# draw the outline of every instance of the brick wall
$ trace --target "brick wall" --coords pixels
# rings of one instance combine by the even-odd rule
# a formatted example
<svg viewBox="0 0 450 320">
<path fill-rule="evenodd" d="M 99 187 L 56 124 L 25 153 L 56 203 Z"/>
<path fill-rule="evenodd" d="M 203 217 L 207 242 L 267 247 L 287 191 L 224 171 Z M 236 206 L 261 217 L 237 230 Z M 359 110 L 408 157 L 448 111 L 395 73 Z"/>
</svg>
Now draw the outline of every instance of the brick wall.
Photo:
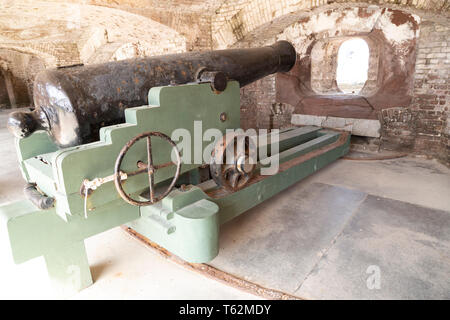
<svg viewBox="0 0 450 320">
<path fill-rule="evenodd" d="M 416 114 L 416 134 L 414 146 L 415 151 L 435 156 L 445 161 L 449 162 L 449 123 L 448 119 L 450 104 L 450 41 L 449 39 L 450 27 L 435 22 L 424 21 L 421 25 L 416 64 L 414 91 L 414 98 L 411 107 Z"/>
<path fill-rule="evenodd" d="M 449 110 L 450 74 L 450 52 L 448 36 L 450 32 L 448 25 L 441 23 L 442 19 L 434 22 L 424 19 L 420 25 L 420 31 L 416 47 L 416 57 L 414 77 L 414 86 L 411 103 L 395 107 L 383 107 L 378 115 L 382 127 L 380 140 L 382 148 L 412 152 L 437 158 L 450 165 L 450 121 L 448 121 Z M 275 77 L 268 77 L 241 89 L 241 108 L 242 126 L 246 128 L 250 127 L 261 128 L 283 126 L 283 120 L 275 123 L 271 108 L 277 101 L 274 93 Z M 260 37 L 238 42 L 233 46 L 258 46 L 273 42 L 273 37 L 269 35 L 265 39 Z M 383 52 L 376 52 L 377 43 L 368 43 L 373 57 L 372 61 L 375 68 L 378 54 L 383 55 Z M 373 92 L 376 85 L 375 75 L 371 73 L 371 89 L 365 92 Z M 294 43 L 296 39 L 288 39 Z M 277 115 L 278 120 L 284 118 Z M 290 113 L 288 107 L 286 114 Z M 298 46 L 303 46 L 300 42 Z"/>
<path fill-rule="evenodd" d="M 213 33 L 218 32 L 228 21 L 248 4 L 250 0 L 227 0 L 222 3 L 219 8 L 216 9 L 212 17 L 212 29 Z"/>
<path fill-rule="evenodd" d="M 252 128 L 270 128 L 270 115 L 272 114 L 271 107 L 276 102 L 275 97 L 276 93 L 275 86 L 275 76 L 268 76 L 241 88 L 241 127 L 245 129 Z"/>
<path fill-rule="evenodd" d="M 380 115 L 381 128 L 381 146 L 385 149 L 393 150 L 410 151 L 414 148 L 416 136 L 416 122 L 417 113 L 409 108 L 386 108 L 388 109 L 383 109 Z"/>
<path fill-rule="evenodd" d="M 313 47 L 311 53 L 311 87 L 314 92 L 323 94 L 339 92 L 336 81 L 336 76 L 338 57 L 338 50 L 344 39 L 338 39 L 333 41 L 323 40 L 318 41 Z"/>
</svg>

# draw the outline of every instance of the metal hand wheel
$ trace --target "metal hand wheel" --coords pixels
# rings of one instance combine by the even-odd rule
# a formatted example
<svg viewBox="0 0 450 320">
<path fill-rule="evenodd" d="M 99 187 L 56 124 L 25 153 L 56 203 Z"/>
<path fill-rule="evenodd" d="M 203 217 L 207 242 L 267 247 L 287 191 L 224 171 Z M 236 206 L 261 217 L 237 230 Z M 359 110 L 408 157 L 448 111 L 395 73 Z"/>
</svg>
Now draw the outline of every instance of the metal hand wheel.
<svg viewBox="0 0 450 320">
<path fill-rule="evenodd" d="M 114 180 L 115 186 L 120 196 L 128 203 L 137 206 L 144 206 L 151 205 L 161 200 L 167 196 L 173 188 L 180 174 L 181 166 L 181 157 L 176 145 L 168 136 L 160 132 L 145 132 L 130 140 L 121 150 L 116 160 L 114 172 Z M 167 141 L 174 149 L 177 159 L 175 175 L 170 185 L 166 190 L 166 191 L 157 197 L 155 197 L 154 186 L 154 173 L 159 169 L 173 165 L 173 161 L 158 165 L 153 164 L 152 152 L 151 137 L 157 137 Z M 138 201 L 130 197 L 124 190 L 122 184 L 122 176 L 126 175 L 128 177 L 136 175 L 147 171 L 149 183 L 149 189 L 150 201 Z M 137 163 L 138 170 L 129 173 L 121 171 L 120 169 L 123 158 L 128 151 L 135 143 L 143 138 L 147 138 L 147 164 L 141 161 Z"/>
<path fill-rule="evenodd" d="M 217 185 L 225 188 L 231 191 L 236 191 L 245 187 L 250 181 L 255 171 L 256 165 L 256 159 L 255 155 L 256 149 L 254 142 L 250 137 L 241 135 L 234 133 L 228 133 L 222 137 L 222 139 L 217 142 L 213 150 L 210 165 L 210 172 L 213 179 Z"/>
</svg>

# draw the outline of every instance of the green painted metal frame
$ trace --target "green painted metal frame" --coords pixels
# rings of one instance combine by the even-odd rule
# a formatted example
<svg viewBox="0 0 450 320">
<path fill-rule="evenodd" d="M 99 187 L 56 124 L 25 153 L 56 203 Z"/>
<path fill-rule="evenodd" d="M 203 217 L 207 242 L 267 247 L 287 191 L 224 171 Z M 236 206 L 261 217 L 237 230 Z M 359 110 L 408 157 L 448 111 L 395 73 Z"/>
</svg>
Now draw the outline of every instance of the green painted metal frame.
<svg viewBox="0 0 450 320">
<path fill-rule="evenodd" d="M 17 201 L 0 207 L 0 233 L 7 236 L 15 263 L 21 263 L 39 256 L 44 256 L 50 277 L 66 293 L 83 289 L 92 283 L 84 242 L 86 238 L 126 223 L 135 230 L 186 260 L 193 262 L 208 262 L 218 254 L 218 237 L 221 224 L 233 218 L 343 155 L 348 151 L 349 137 L 339 145 L 333 146 L 342 134 L 336 132 L 307 128 L 304 134 L 290 134 L 288 129 L 284 134 L 280 168 L 289 163 L 319 150 L 323 152 L 294 165 L 290 165 L 275 175 L 266 177 L 235 193 L 214 196 L 215 191 L 190 185 L 185 191 L 176 189 L 160 202 L 152 206 L 144 207 L 131 206 L 119 198 L 112 182 L 103 185 L 88 198 L 89 215 L 85 220 L 83 212 L 83 200 L 78 191 L 83 180 L 111 175 L 117 154 L 124 144 L 134 136 L 145 131 L 159 131 L 170 135 L 174 129 L 183 128 L 194 133 L 193 121 L 202 120 L 203 129 L 216 128 L 222 131 L 238 128 L 240 119 L 239 86 L 233 80 L 222 94 L 217 94 L 211 91 L 209 84 L 175 86 L 152 88 L 149 93 L 149 106 L 126 109 L 126 123 L 102 128 L 99 142 L 59 150 L 45 132 L 38 132 L 27 138 L 16 141 L 21 170 L 25 179 L 30 182 L 36 182 L 39 188 L 47 194 L 56 198 L 56 207 L 45 211 L 36 209 L 29 201 Z M 141 178 L 134 177 L 125 183 L 127 191 L 138 197 L 147 186 L 146 175 Z M 138 160 L 145 159 L 145 144 L 133 148 L 123 167 L 132 171 Z M 152 146 L 158 151 L 153 158 L 157 164 L 170 160 L 170 145 L 156 142 Z M 173 168 L 167 168 L 156 175 L 156 183 L 166 181 L 173 173 Z M 182 172 L 195 177 L 195 172 L 200 165 L 183 165 Z M 219 121 L 222 112 L 227 112 L 227 122 Z M 202 142 L 204 147 L 210 142 Z"/>
<path fill-rule="evenodd" d="M 188 262 L 200 263 L 209 262 L 218 254 L 220 225 L 236 217 L 302 179 L 313 173 L 346 154 L 349 149 L 349 134 L 317 129 L 316 137 L 280 153 L 280 164 L 279 173 L 272 175 L 255 177 L 250 185 L 241 190 L 231 193 L 215 187 L 209 189 L 210 182 L 196 186 L 191 185 L 183 191 L 177 189 L 156 205 L 141 208 L 142 218 L 126 224 L 140 234 Z"/>
<path fill-rule="evenodd" d="M 131 138 L 145 131 L 159 131 L 170 136 L 175 129 L 185 129 L 194 134 L 194 121 L 201 121 L 203 129 L 215 128 L 224 133 L 226 129 L 238 128 L 240 120 L 239 83 L 231 81 L 224 92 L 217 94 L 212 91 L 209 84 L 156 87 L 149 90 L 149 106 L 125 109 L 126 123 L 102 128 L 100 132 L 100 141 L 75 147 L 58 150 L 45 132 L 38 132 L 25 139 L 20 139 L 16 141 L 22 172 L 28 182 L 38 182 L 38 187 L 49 196 L 56 198 L 56 213 L 66 220 L 72 215 L 83 215 L 84 201 L 79 192 L 82 180 L 108 176 L 113 174 L 114 163 L 120 150 Z M 88 207 L 92 209 L 100 207 L 119 198 L 112 181 L 98 189 L 88 199 Z M 122 163 L 122 170 L 127 171 L 134 171 L 138 160 L 146 159 L 145 141 L 140 141 L 132 149 Z M 164 163 L 170 161 L 171 146 L 156 138 L 152 147 L 159 151 L 153 155 L 155 163 Z M 139 193 L 148 186 L 148 179 L 145 174 L 126 179 L 125 190 L 130 193 Z M 174 175 L 174 167 L 159 169 L 155 175 L 155 183 L 166 180 Z M 191 164 L 182 166 L 182 173 L 197 168 L 199 164 Z M 220 114 L 225 112 L 228 118 L 224 122 L 220 120 Z M 208 145 L 208 141 L 203 141 L 203 149 Z"/>
</svg>

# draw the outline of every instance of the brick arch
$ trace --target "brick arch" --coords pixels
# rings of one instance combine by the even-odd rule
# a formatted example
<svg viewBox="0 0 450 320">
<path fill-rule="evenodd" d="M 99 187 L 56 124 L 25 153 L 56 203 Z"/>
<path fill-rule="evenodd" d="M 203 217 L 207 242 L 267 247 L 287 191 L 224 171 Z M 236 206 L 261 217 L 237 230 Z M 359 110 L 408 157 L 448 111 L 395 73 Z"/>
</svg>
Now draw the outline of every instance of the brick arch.
<svg viewBox="0 0 450 320">
<path fill-rule="evenodd" d="M 54 56 L 35 50 L 29 48 L 11 47 L 5 46 L 0 48 L 0 67 L 5 87 L 2 97 L 2 105 L 8 104 L 13 107 L 22 106 L 33 106 L 33 84 L 36 74 L 48 67 L 55 66 L 56 60 Z M 5 92 L 8 97 L 6 100 Z"/>
<path fill-rule="evenodd" d="M 153 46 L 163 48 L 168 52 L 181 52 L 185 50 L 186 39 L 175 30 L 146 17 L 117 9 L 100 6 L 72 3 L 64 3 L 40 1 L 33 1 L 32 7 L 28 1 L 18 0 L 2 10 L 3 17 L 0 26 L 0 42 L 12 46 L 44 52 L 57 58 L 56 66 L 65 66 L 84 63 L 94 55 L 98 49 L 108 43 L 124 43 L 141 41 L 149 43 Z M 14 29 L 7 27 L 12 24 L 16 25 Z"/>
<path fill-rule="evenodd" d="M 287 27 L 292 24 L 303 19 L 312 13 L 317 12 L 340 9 L 348 7 L 382 7 L 401 10 L 411 13 L 415 13 L 423 17 L 444 21 L 448 18 L 450 6 L 450 2 L 443 0 L 418 1 L 414 2 L 408 1 L 404 4 L 398 4 L 400 1 L 371 0 L 363 1 L 339 0 L 335 1 L 321 0 L 308 1 L 288 0 L 283 1 L 277 0 L 269 0 L 265 1 L 253 0 L 243 2 L 239 0 L 229 0 L 228 3 L 235 3 L 238 9 L 237 12 L 230 10 L 231 15 L 227 12 L 222 13 L 220 12 L 213 17 L 213 47 L 220 49 L 231 47 L 244 47 L 251 43 L 263 43 L 268 39 L 274 38 Z"/>
<path fill-rule="evenodd" d="M 292 42 L 297 50 L 298 58 L 293 70 L 287 74 L 278 74 L 276 83 L 277 89 L 277 101 L 295 106 L 298 113 L 325 116 L 350 117 L 368 119 L 377 119 L 379 111 L 384 108 L 401 107 L 409 105 L 412 100 L 416 46 L 420 17 L 397 10 L 382 8 L 359 7 L 325 11 L 313 14 L 287 28 L 278 37 Z M 366 41 L 372 54 L 371 68 L 371 80 L 357 96 L 335 96 L 339 91 L 334 83 L 337 63 L 336 56 L 341 42 L 353 37 L 360 37 Z M 317 44 L 324 43 L 333 48 L 328 55 L 322 55 L 325 64 L 329 64 L 327 74 L 330 78 L 322 84 L 329 89 L 329 93 L 319 94 L 311 88 L 311 53 Z M 380 56 L 377 52 L 384 52 Z"/>
<path fill-rule="evenodd" d="M 17 0 L 10 5 L 2 9 L 2 19 L 0 23 L 0 58 L 8 68 L 8 77 L 12 79 L 17 99 L 17 105 L 32 104 L 33 86 L 35 76 L 39 71 L 49 68 L 108 61 L 110 57 L 103 57 L 102 53 L 115 46 L 119 48 L 129 43 L 136 45 L 140 51 L 136 56 L 142 54 L 157 54 L 179 52 L 185 51 L 186 39 L 176 31 L 149 18 L 116 9 L 75 3 L 54 3 L 42 1 L 34 1 L 32 6 L 29 1 Z M 156 48 L 153 52 L 150 48 Z M 114 49 L 111 54 L 114 55 Z"/>
<path fill-rule="evenodd" d="M 379 53 L 380 43 L 375 39 L 369 35 L 364 34 L 357 36 L 342 36 L 329 39 L 322 39 L 315 42 L 312 49 L 311 55 L 311 88 L 317 93 L 327 94 L 341 93 L 336 80 L 338 59 L 338 53 L 342 44 L 349 39 L 359 38 L 364 40 L 367 44 L 369 48 L 368 77 L 363 88 L 362 88 L 359 95 L 368 96 L 373 94 L 376 89 L 378 82 L 378 73 Z"/>
<path fill-rule="evenodd" d="M 21 44 L 0 44 L 0 50 L 6 51 L 7 50 L 13 52 L 17 54 L 29 55 L 35 57 L 35 58 L 43 61 L 46 68 L 53 67 L 57 65 L 57 58 L 53 55 L 47 52 L 39 50 L 32 47 Z M 8 60 L 7 55 L 3 54 L 0 54 L 0 61 L 3 61 L 3 66 L 8 65 Z"/>
</svg>

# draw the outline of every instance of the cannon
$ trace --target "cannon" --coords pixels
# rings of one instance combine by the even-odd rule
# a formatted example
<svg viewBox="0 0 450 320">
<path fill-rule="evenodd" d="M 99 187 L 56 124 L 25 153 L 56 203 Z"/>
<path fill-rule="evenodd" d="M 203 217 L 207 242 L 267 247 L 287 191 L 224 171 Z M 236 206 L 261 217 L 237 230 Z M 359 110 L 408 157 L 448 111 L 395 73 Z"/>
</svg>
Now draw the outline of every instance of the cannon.
<svg viewBox="0 0 450 320">
<path fill-rule="evenodd" d="M 124 225 L 188 262 L 203 263 L 213 260 L 219 253 L 219 239 L 220 225 L 236 217 L 347 153 L 349 149 L 349 134 L 312 126 L 292 127 L 264 132 L 240 129 L 240 88 L 269 74 L 289 71 L 295 63 L 296 52 L 290 43 L 283 41 L 268 47 L 170 55 L 51 70 L 39 74 L 36 80 L 34 94 L 35 110 L 30 112 L 12 112 L 7 125 L 14 135 L 20 169 L 27 184 L 25 190 L 26 200 L 0 206 L 0 236 L 7 235 L 14 261 L 18 264 L 39 256 L 44 256 L 50 277 L 67 294 L 82 289 L 93 283 L 83 242 L 86 238 L 120 225 Z"/>
<path fill-rule="evenodd" d="M 228 79 L 238 81 L 241 87 L 272 73 L 289 71 L 295 63 L 296 56 L 294 48 L 287 41 L 280 41 L 271 46 L 260 48 L 225 50 L 201 53 L 186 53 L 126 60 L 87 66 L 76 66 L 72 68 L 64 68 L 42 72 L 36 78 L 34 84 L 34 104 L 37 108 L 32 112 L 15 112 L 10 115 L 7 128 L 17 137 L 25 137 L 37 130 L 43 129 L 48 131 L 57 145 L 61 147 L 69 147 L 99 140 L 99 128 L 124 122 L 125 108 L 148 105 L 148 92 L 152 87 L 183 84 L 195 82 L 210 82 L 216 91 L 224 91 Z"/>
</svg>

